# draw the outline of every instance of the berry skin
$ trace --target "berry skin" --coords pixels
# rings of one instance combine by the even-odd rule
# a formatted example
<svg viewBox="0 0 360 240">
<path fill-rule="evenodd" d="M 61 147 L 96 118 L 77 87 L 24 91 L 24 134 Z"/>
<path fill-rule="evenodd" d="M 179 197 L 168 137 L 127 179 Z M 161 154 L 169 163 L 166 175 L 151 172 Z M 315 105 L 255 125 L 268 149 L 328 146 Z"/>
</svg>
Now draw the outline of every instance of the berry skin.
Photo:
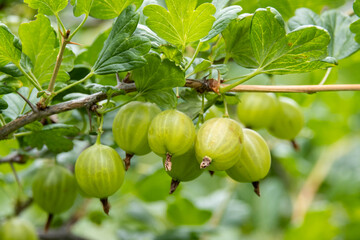
<svg viewBox="0 0 360 240">
<path fill-rule="evenodd" d="M 172 177 L 171 187 L 170 192 L 170 194 L 174 192 L 181 181 L 189 181 L 193 180 L 198 177 L 202 174 L 203 170 L 200 169 L 200 166 L 196 159 L 195 153 L 195 149 L 192 147 L 188 152 L 182 155 L 175 157 L 172 158 L 172 168 L 170 171 L 166 171 L 169 176 Z M 165 166 L 166 157 L 164 157 L 163 159 L 163 163 Z"/>
<path fill-rule="evenodd" d="M 177 110 L 171 109 L 173 110 L 167 110 L 162 112 L 155 117 L 151 123 L 148 133 L 148 139 L 150 147 L 154 153 L 160 156 L 166 156 L 165 169 L 170 172 L 171 168 L 171 157 L 179 156 L 186 153 L 193 146 L 196 133 L 194 125 L 191 119 L 185 114 Z"/>
<path fill-rule="evenodd" d="M 51 214 L 58 214 L 63 212 L 69 209 L 73 204 L 77 195 L 77 185 L 74 177 L 72 173 L 68 170 L 58 165 L 54 165 L 52 166 L 48 166 L 41 169 L 36 173 L 32 186 L 33 196 L 34 200 L 42 209 Z"/>
<path fill-rule="evenodd" d="M 225 171 L 229 176 L 236 181 L 241 182 L 250 182 L 254 183 L 258 182 L 265 177 L 268 173 L 270 169 L 271 162 L 271 158 L 270 151 L 264 139 L 255 131 L 248 129 L 244 129 L 244 147 L 240 155 L 239 161 L 231 168 Z M 255 192 L 259 195 L 260 195 L 260 192 Z"/>
<path fill-rule="evenodd" d="M 237 106 L 237 112 L 239 120 L 248 128 L 256 129 L 265 128 L 269 127 L 273 120 L 277 114 L 278 108 L 278 102 L 275 95 L 271 93 L 244 93 L 241 98 L 241 102 Z"/>
<path fill-rule="evenodd" d="M 155 105 L 157 104 L 135 101 L 130 103 L 129 103 L 120 109 L 116 115 L 113 122 L 113 127 L 112 129 L 115 141 L 119 147 L 125 151 L 127 156 L 125 159 L 126 171 L 130 165 L 130 160 L 133 155 L 143 155 L 148 154 L 151 150 L 148 141 L 148 130 L 151 122 L 154 117 L 162 111 Z"/>
<path fill-rule="evenodd" d="M 3 240 L 38 240 L 38 237 L 35 229 L 31 224 L 31 223 L 23 219 L 16 217 L 9 219 L 4 222 L 0 225 L 0 239 Z"/>
<path fill-rule="evenodd" d="M 122 160 L 116 151 L 110 147 L 97 143 L 92 146 L 84 150 L 79 156 L 75 165 L 75 176 L 79 186 L 86 195 L 91 197 L 100 198 L 104 208 L 104 212 L 108 214 L 110 207 L 107 201 L 107 198 L 116 192 L 121 186 L 123 184 L 125 172 L 124 166 Z"/>
<path fill-rule="evenodd" d="M 212 171 L 221 171 L 226 170 L 233 166 L 238 161 L 243 145 L 244 138 L 242 128 L 239 123 L 231 119 L 225 118 L 214 118 L 205 122 L 199 129 L 196 140 L 195 147 L 196 156 L 201 168 L 205 168 Z"/>
<path fill-rule="evenodd" d="M 286 97 L 279 97 L 279 106 L 278 113 L 271 124 L 268 129 L 271 134 L 276 137 L 281 139 L 292 140 L 296 137 L 304 125 L 304 117 L 300 107 L 294 100 Z"/>
</svg>

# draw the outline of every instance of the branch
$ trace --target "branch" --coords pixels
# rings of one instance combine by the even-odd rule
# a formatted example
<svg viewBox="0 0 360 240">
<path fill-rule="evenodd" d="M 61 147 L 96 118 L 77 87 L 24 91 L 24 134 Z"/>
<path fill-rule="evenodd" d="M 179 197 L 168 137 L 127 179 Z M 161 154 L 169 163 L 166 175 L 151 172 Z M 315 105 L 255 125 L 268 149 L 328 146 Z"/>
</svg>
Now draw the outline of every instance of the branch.
<svg viewBox="0 0 360 240">
<path fill-rule="evenodd" d="M 317 92 L 340 91 L 360 91 L 360 84 L 334 84 L 330 85 L 276 85 L 240 85 L 230 90 L 232 92 L 270 92 L 291 93 L 313 93 Z M 222 84 L 222 86 L 227 86 L 226 84 Z"/>
<path fill-rule="evenodd" d="M 28 113 L 12 121 L 1 128 L 0 129 L 0 140 L 7 139 L 9 135 L 18 129 L 30 123 L 51 115 L 67 111 L 84 107 L 89 107 L 100 101 L 107 99 L 107 93 L 99 92 L 86 97 L 61 103 L 48 107 L 41 111 Z M 282 86 L 248 85 L 241 85 L 229 90 L 232 92 L 282 92 L 305 93 L 310 93 L 326 91 L 360 91 L 360 84 L 343 84 L 341 85 L 298 85 Z M 195 89 L 200 92 L 211 91 L 216 92 L 219 90 L 215 80 L 211 81 L 201 81 L 188 79 L 184 87 L 196 88 Z M 123 91 L 116 92 L 113 96 L 124 94 L 128 92 L 136 91 L 136 87 L 134 83 L 122 83 L 117 87 Z M 224 84 L 221 85 L 225 87 L 230 85 Z"/>
<path fill-rule="evenodd" d="M 0 164 L 5 163 L 13 163 L 24 164 L 26 163 L 26 159 L 25 156 L 16 152 L 12 152 L 14 153 L 11 153 L 5 157 L 1 159 L 0 160 Z M 7 126 L 6 124 L 5 126 Z"/>
</svg>

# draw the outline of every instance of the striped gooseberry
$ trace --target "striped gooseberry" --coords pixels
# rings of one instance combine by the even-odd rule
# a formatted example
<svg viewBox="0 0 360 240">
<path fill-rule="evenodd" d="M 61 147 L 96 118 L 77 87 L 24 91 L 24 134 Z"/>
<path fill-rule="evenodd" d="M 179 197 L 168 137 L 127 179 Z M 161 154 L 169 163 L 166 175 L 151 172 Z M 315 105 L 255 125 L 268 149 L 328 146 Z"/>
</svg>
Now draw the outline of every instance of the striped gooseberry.
<svg viewBox="0 0 360 240">
<path fill-rule="evenodd" d="M 148 139 L 150 147 L 154 153 L 162 157 L 166 155 L 165 165 L 165 169 L 170 172 L 171 168 L 171 158 L 177 156 L 184 154 L 193 146 L 195 137 L 195 128 L 191 119 L 185 114 L 175 109 L 171 109 L 162 112 L 155 117 L 151 123 L 149 128 L 148 135 Z"/>
<path fill-rule="evenodd" d="M 212 171 L 219 171 L 226 170 L 233 166 L 237 161 L 242 150 L 244 137 L 241 125 L 234 120 L 227 118 L 212 118 L 204 123 L 199 130 L 196 139 L 195 148 L 196 156 L 201 168 L 205 168 Z"/>
<path fill-rule="evenodd" d="M 130 160 L 133 155 L 145 155 L 151 151 L 148 141 L 148 130 L 151 122 L 154 117 L 162 111 L 156 106 L 156 104 L 137 101 L 129 103 L 120 109 L 116 115 L 113 122 L 113 126 L 112 130 L 115 141 L 120 148 L 126 152 L 126 156 L 124 160 L 126 171 L 130 166 Z"/>
<path fill-rule="evenodd" d="M 84 150 L 79 156 L 75 165 L 75 176 L 78 184 L 81 189 L 87 196 L 92 197 L 99 198 L 103 206 L 104 212 L 108 214 L 110 209 L 110 206 L 108 202 L 108 197 L 115 193 L 121 186 L 123 184 L 125 172 L 124 165 L 118 153 L 113 148 L 97 143 L 92 146 Z"/>
<path fill-rule="evenodd" d="M 255 189 L 255 193 L 260 196 L 259 181 L 265 177 L 268 173 L 270 168 L 271 162 L 271 158 L 270 151 L 267 144 L 263 138 L 256 131 L 249 129 L 244 129 L 244 146 L 239 159 L 235 165 L 225 172 L 233 179 L 239 182 L 249 182 L 253 183 Z"/>
<path fill-rule="evenodd" d="M 265 128 L 271 124 L 277 113 L 278 106 L 278 102 L 276 96 L 272 93 L 244 93 L 241 98 L 241 102 L 238 103 L 237 108 L 237 114 L 239 119 L 246 127 L 254 129 Z"/>
<path fill-rule="evenodd" d="M 73 204 L 75 200 L 77 193 L 77 185 L 75 179 L 73 175 L 70 171 L 63 167 L 58 165 L 50 165 L 42 168 L 35 174 L 32 185 L 33 198 L 36 203 L 44 210 L 49 213 L 48 220 L 45 226 L 46 231 L 49 227 L 54 214 L 58 214 L 63 212 L 69 209 Z"/>
</svg>

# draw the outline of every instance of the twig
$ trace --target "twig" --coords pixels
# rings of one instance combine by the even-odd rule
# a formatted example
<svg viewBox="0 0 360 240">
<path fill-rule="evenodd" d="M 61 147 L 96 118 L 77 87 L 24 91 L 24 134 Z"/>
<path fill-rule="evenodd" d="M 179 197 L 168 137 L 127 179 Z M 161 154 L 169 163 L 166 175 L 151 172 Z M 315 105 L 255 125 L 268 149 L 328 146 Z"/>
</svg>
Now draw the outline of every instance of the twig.
<svg viewBox="0 0 360 240">
<path fill-rule="evenodd" d="M 1 159 L 0 160 L 0 164 L 5 163 L 15 163 L 22 164 L 26 163 L 26 161 L 24 155 L 22 155 L 16 152 L 12 152 L 14 153 L 11 153 L 7 156 Z"/>
<path fill-rule="evenodd" d="M 317 92 L 340 91 L 360 91 L 360 84 L 333 84 L 329 85 L 279 85 L 275 86 L 265 85 L 240 85 L 230 90 L 232 92 L 270 92 L 293 93 L 313 93 Z M 226 86 L 224 83 L 222 86 Z"/>
<path fill-rule="evenodd" d="M 37 112 L 38 111 L 35 105 L 30 102 L 27 98 L 20 93 L 21 92 L 16 91 L 17 94 L 29 105 L 33 112 Z"/>
<path fill-rule="evenodd" d="M 33 199 L 31 198 L 27 199 L 25 202 L 21 202 L 17 203 L 16 207 L 15 208 L 15 215 L 17 216 L 23 211 L 26 209 L 33 203 Z"/>
<path fill-rule="evenodd" d="M 99 92 L 86 97 L 65 102 L 54 105 L 35 113 L 31 112 L 20 117 L 12 121 L 0 128 L 0 140 L 6 139 L 10 134 L 25 125 L 45 117 L 55 114 L 92 105 L 98 102 L 108 98 L 106 93 Z M 241 85 L 229 90 L 232 92 L 276 92 L 311 93 L 329 91 L 360 91 L 360 84 L 336 84 L 332 85 L 300 85 L 280 86 L 258 85 Z M 209 91 L 214 91 L 213 87 L 210 86 L 211 81 L 200 81 L 191 79 L 187 79 L 185 86 L 186 87 L 194 88 L 200 92 Z M 124 94 L 127 92 L 137 91 L 134 83 L 122 83 L 118 88 L 124 90 L 113 94 L 113 96 Z M 223 84 L 225 87 L 230 85 Z"/>
<path fill-rule="evenodd" d="M 320 85 L 324 85 L 328 78 L 331 72 L 332 68 L 328 68 L 323 78 L 319 84 Z"/>
</svg>

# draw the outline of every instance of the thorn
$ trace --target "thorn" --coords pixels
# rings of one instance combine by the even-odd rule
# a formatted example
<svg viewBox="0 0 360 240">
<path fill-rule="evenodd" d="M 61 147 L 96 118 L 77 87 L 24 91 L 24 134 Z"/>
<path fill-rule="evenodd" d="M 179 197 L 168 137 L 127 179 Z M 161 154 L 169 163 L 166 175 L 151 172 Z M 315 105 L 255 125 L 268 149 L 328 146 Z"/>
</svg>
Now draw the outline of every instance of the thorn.
<svg viewBox="0 0 360 240">
<path fill-rule="evenodd" d="M 176 190 L 180 183 L 180 181 L 173 179 L 172 179 L 170 187 L 170 191 L 169 194 L 175 193 L 173 192 Z"/>
<path fill-rule="evenodd" d="M 124 160 L 125 166 L 125 170 L 127 171 L 130 167 L 130 162 L 132 158 L 134 155 L 132 154 L 126 153 L 126 156 Z"/>
<path fill-rule="evenodd" d="M 260 197 L 260 185 L 259 181 L 254 181 L 256 182 L 252 182 L 253 188 L 254 186 L 254 191 L 256 194 L 257 195 Z"/>
<path fill-rule="evenodd" d="M 165 167 L 166 172 L 167 171 L 171 171 L 172 167 L 172 163 L 171 161 L 172 155 L 170 153 L 167 153 L 166 156 L 165 165 L 164 163 Z"/>
<path fill-rule="evenodd" d="M 101 201 L 103 208 L 104 212 L 108 215 L 109 215 L 109 211 L 111 207 L 111 206 L 108 201 L 108 198 L 103 198 L 99 200 Z"/>
<path fill-rule="evenodd" d="M 49 228 L 50 228 L 51 223 L 53 218 L 53 214 L 49 213 L 48 216 L 48 217 L 47 221 L 45 225 L 44 232 L 47 233 Z"/>
<path fill-rule="evenodd" d="M 296 141 L 294 140 L 295 139 L 291 140 L 291 143 L 295 151 L 299 151 L 300 149 L 300 148 Z"/>
<path fill-rule="evenodd" d="M 215 172 L 210 170 L 208 171 L 211 177 L 213 176 Z"/>
<path fill-rule="evenodd" d="M 212 160 L 210 157 L 206 156 L 203 158 L 203 160 L 200 165 L 200 168 L 203 169 L 204 169 L 210 165 Z"/>
<path fill-rule="evenodd" d="M 38 111 L 37 107 L 33 104 L 25 97 L 20 93 L 17 91 L 15 92 L 28 104 L 34 113 L 37 113 Z"/>
<path fill-rule="evenodd" d="M 83 45 L 75 42 L 70 42 L 72 41 L 68 42 L 68 44 L 71 44 L 81 46 Z"/>
</svg>

